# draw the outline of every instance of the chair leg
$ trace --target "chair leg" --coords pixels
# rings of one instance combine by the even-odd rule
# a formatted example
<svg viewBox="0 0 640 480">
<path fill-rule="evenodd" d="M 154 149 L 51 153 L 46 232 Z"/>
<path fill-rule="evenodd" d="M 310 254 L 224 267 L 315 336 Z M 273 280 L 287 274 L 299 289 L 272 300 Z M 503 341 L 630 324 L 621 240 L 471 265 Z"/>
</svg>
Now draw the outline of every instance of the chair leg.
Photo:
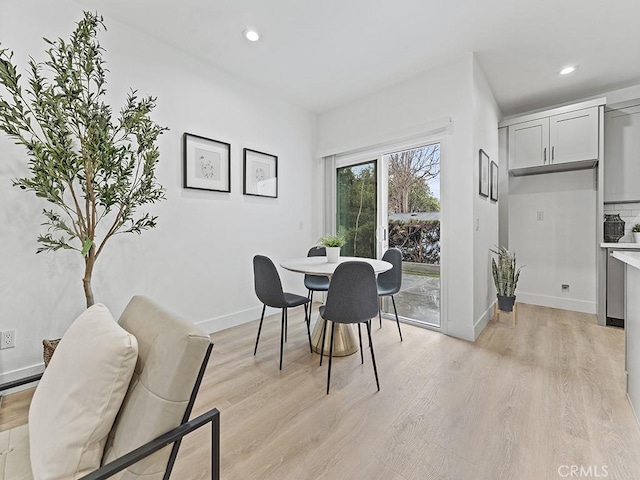
<svg viewBox="0 0 640 480">
<path fill-rule="evenodd" d="M 323 318 L 322 320 L 324 321 L 322 331 L 322 340 L 321 351 L 320 366 L 322 366 L 323 359 L 323 355 L 325 344 L 326 329 L 327 325 L 327 320 Z"/>
<path fill-rule="evenodd" d="M 284 312 L 285 312 L 284 321 L 284 341 L 287 342 L 288 338 L 288 319 L 287 310 L 285 307 Z"/>
<path fill-rule="evenodd" d="M 307 304 L 304 304 L 305 314 L 305 321 L 308 333 L 309 345 L 310 349 L 310 353 L 313 353 L 310 329 L 310 318 L 308 317 L 308 313 Z M 309 309 L 310 311 L 310 306 Z"/>
<path fill-rule="evenodd" d="M 358 330 L 359 342 L 361 357 L 361 364 L 363 364 L 364 363 L 363 356 L 362 336 L 361 335 L 361 326 L 359 322 L 358 324 Z"/>
<path fill-rule="evenodd" d="M 265 312 L 266 308 L 266 304 L 264 305 L 263 306 L 262 313 L 259 325 L 254 351 L 254 356 L 256 355 L 259 339 L 263 322 Z"/>
<path fill-rule="evenodd" d="M 382 327 L 381 313 L 382 305 L 382 297 L 379 297 L 379 325 L 381 329 Z"/>
<path fill-rule="evenodd" d="M 282 370 L 283 357 L 283 353 L 284 337 L 286 325 L 286 308 L 282 308 L 281 329 L 280 350 L 280 364 L 279 369 Z"/>
<path fill-rule="evenodd" d="M 327 391 L 327 395 L 329 394 L 330 382 L 331 371 L 332 363 L 332 356 L 333 352 L 334 336 L 335 322 L 332 322 L 331 332 L 330 343 L 329 365 L 328 368 Z"/>
<path fill-rule="evenodd" d="M 369 321 L 367 322 L 366 322 L 370 348 L 375 377 L 378 391 L 380 390 L 380 388 L 378 376 L 377 369 L 372 341 L 371 332 L 371 328 L 370 321 Z"/>
<path fill-rule="evenodd" d="M 393 305 L 395 315 L 398 328 L 401 341 L 403 341 L 402 333 L 401 332 L 399 318 L 397 312 L 394 296 L 392 294 L 391 297 Z"/>
</svg>

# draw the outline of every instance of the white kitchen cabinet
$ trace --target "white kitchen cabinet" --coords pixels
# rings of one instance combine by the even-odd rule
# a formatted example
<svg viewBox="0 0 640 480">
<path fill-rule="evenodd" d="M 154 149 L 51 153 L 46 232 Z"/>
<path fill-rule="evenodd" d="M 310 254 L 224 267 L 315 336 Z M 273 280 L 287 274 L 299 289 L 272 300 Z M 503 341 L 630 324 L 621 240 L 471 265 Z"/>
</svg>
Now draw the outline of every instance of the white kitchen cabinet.
<svg viewBox="0 0 640 480">
<path fill-rule="evenodd" d="M 552 165 L 571 162 L 597 161 L 599 148 L 599 130 L 598 107 L 590 108 L 549 117 L 550 147 L 550 160 Z"/>
<path fill-rule="evenodd" d="M 599 158 L 599 109 L 596 105 L 591 107 L 544 116 L 543 112 L 539 118 L 518 122 L 516 118 L 509 123 L 509 167 L 512 174 L 520 175 L 589 168 L 594 167 Z"/>
<path fill-rule="evenodd" d="M 513 125 L 509 127 L 509 165 L 511 170 L 546 165 L 549 140 L 549 118 L 543 118 Z"/>
<path fill-rule="evenodd" d="M 640 104 L 627 107 L 614 109 L 605 113 L 605 155 L 606 161 L 604 165 L 604 201 L 612 203 L 621 202 L 640 202 Z"/>
</svg>

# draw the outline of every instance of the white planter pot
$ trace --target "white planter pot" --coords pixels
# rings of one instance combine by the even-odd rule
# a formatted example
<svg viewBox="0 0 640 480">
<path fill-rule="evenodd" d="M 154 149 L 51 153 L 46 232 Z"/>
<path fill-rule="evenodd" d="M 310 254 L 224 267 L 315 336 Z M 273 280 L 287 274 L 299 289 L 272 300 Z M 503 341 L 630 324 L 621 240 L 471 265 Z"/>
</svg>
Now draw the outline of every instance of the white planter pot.
<svg viewBox="0 0 640 480">
<path fill-rule="evenodd" d="M 340 247 L 326 247 L 326 254 L 328 263 L 337 263 L 339 262 L 340 254 Z"/>
<path fill-rule="evenodd" d="M 640 243 L 640 232 L 633 232 L 634 242 L 636 243 Z"/>
</svg>

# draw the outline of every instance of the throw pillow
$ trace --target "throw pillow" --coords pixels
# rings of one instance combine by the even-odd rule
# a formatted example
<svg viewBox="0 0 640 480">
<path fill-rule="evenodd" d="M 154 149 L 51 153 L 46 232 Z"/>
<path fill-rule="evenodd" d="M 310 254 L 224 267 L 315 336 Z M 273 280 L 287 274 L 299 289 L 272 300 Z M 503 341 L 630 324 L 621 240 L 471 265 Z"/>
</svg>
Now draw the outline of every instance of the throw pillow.
<svg viewBox="0 0 640 480">
<path fill-rule="evenodd" d="M 101 304 L 95 304 L 78 317 L 63 336 L 34 394 L 29 413 L 30 456 L 34 480 L 65 480 L 79 478 L 100 467 L 105 443 L 127 390 L 137 361 L 138 347 L 136 338 L 119 326 L 105 306 Z"/>
</svg>

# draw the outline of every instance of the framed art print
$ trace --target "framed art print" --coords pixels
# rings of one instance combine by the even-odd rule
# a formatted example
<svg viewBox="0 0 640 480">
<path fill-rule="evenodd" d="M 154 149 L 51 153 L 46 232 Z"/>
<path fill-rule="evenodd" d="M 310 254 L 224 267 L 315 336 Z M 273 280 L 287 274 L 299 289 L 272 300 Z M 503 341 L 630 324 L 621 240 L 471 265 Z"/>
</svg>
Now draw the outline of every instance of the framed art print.
<svg viewBox="0 0 640 480">
<path fill-rule="evenodd" d="M 490 186 L 489 177 L 489 157 L 484 150 L 480 149 L 479 154 L 479 194 L 485 197 L 489 197 L 489 184 Z"/>
<path fill-rule="evenodd" d="M 498 165 L 493 161 L 491 161 L 490 170 L 490 199 L 494 201 L 498 201 Z"/>
<path fill-rule="evenodd" d="M 278 189 L 277 164 L 278 158 L 277 156 L 246 148 L 243 151 L 244 175 L 244 181 L 243 194 L 248 195 L 263 196 L 268 197 L 277 198 Z"/>
<path fill-rule="evenodd" d="M 224 192 L 230 192 L 230 145 L 231 144 L 187 133 L 183 134 L 183 186 L 186 188 Z"/>
</svg>

